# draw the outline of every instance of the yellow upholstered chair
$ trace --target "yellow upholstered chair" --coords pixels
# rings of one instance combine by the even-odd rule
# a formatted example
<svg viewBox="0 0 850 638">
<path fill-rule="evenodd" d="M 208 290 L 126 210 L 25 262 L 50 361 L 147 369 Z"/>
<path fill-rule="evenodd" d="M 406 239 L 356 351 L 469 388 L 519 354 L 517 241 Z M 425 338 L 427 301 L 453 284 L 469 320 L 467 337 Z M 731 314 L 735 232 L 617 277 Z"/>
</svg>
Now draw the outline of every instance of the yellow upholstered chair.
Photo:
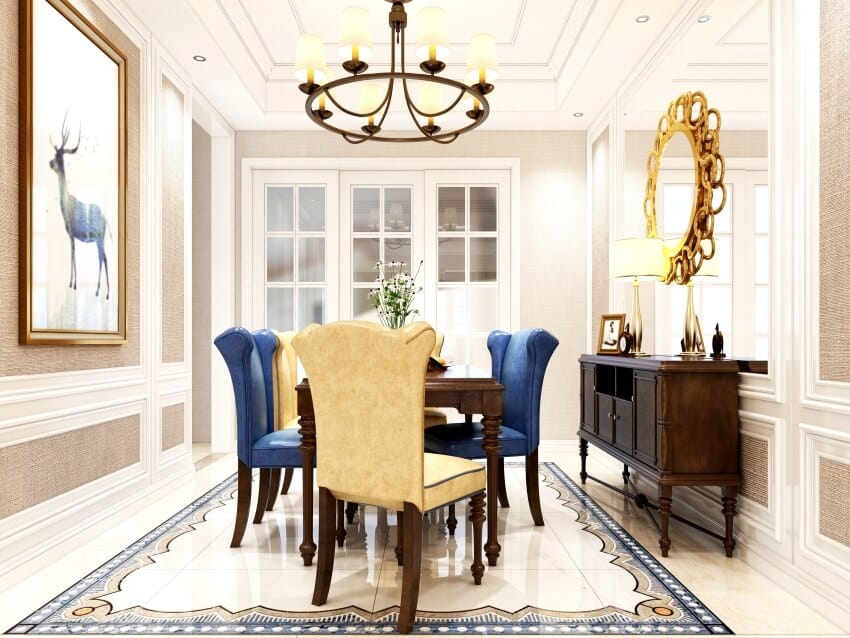
<svg viewBox="0 0 850 638">
<path fill-rule="evenodd" d="M 273 360 L 274 397 L 276 416 L 274 427 L 276 430 L 287 429 L 298 429 L 297 396 L 295 389 L 297 382 L 297 356 L 292 345 L 292 341 L 296 333 L 292 331 L 281 332 L 273 331 L 278 343 Z M 280 468 L 271 469 L 271 488 L 266 506 L 266 510 L 271 510 L 275 503 L 277 492 L 277 487 L 280 483 Z M 280 494 L 287 494 L 293 477 L 293 468 L 285 468 L 283 482 Z"/>
<path fill-rule="evenodd" d="M 312 602 L 317 606 L 327 602 L 334 562 L 336 515 L 339 501 L 347 500 L 399 511 L 399 563 L 404 566 L 398 630 L 404 634 L 411 630 L 418 598 L 421 559 L 422 513 L 471 496 L 470 518 L 473 524 L 473 560 L 471 569 L 475 584 L 480 584 L 484 569 L 482 558 L 482 529 L 484 517 L 485 466 L 462 458 L 425 453 L 423 427 L 424 390 L 427 362 L 434 345 L 434 331 L 427 323 L 418 322 L 394 331 L 370 322 L 346 321 L 307 327 L 297 335 L 293 343 L 309 379 L 315 415 L 317 447 L 317 482 L 319 486 L 319 527 L 317 572 Z"/>
<path fill-rule="evenodd" d="M 424 408 L 424 428 L 447 424 L 447 418 L 445 413 L 438 408 L 430 407 Z M 435 344 L 431 354 L 434 357 L 440 357 L 445 337 L 444 333 L 435 332 Z"/>
</svg>

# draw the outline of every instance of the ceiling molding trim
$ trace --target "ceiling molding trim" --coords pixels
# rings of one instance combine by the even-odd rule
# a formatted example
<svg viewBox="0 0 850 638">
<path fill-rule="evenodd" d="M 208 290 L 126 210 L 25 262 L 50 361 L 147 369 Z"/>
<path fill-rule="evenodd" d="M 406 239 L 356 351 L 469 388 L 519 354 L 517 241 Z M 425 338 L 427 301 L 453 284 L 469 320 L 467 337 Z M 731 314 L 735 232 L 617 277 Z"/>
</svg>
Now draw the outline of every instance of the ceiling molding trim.
<svg viewBox="0 0 850 638">
<path fill-rule="evenodd" d="M 527 4 L 527 0 L 523 0 L 520 7 L 515 23 L 513 31 L 511 38 L 511 45 L 515 47 L 518 35 L 525 12 Z"/>
<path fill-rule="evenodd" d="M 628 104 L 638 90 L 646 81 L 648 77 L 659 65 L 659 61 L 665 58 L 674 44 L 683 38 L 687 32 L 687 26 L 705 12 L 706 6 L 710 4 L 708 0 L 685 0 L 682 4 L 679 11 L 668 23 L 647 51 L 646 55 L 633 68 L 631 73 L 627 75 L 618 92 L 620 96 L 620 103 Z"/>
<path fill-rule="evenodd" d="M 559 80 L 574 52 L 581 35 L 586 28 L 589 21 L 595 10 L 599 0 L 593 0 L 591 5 L 584 18 L 575 38 L 573 40 L 571 45 L 558 70 L 555 74 L 556 80 Z M 617 11 L 613 12 L 612 14 L 611 21 L 619 9 L 619 4 Z M 589 60 L 592 56 L 592 51 L 588 58 Z M 622 4 L 622 0 L 620 0 L 620 5 Z"/>
<path fill-rule="evenodd" d="M 251 49 L 246 42 L 241 33 L 233 21 L 229 13 L 222 3 L 222 0 L 216 0 L 216 4 L 236 37 L 239 41 L 260 74 L 263 78 L 267 78 L 271 65 L 271 60 L 269 60 L 269 65 L 265 71 L 262 67 L 262 64 L 256 58 Z"/>
<path fill-rule="evenodd" d="M 300 15 L 297 10 L 294 0 L 287 0 L 295 23 L 300 33 L 305 33 L 303 22 Z"/>
<path fill-rule="evenodd" d="M 738 21 L 734 24 L 721 36 L 717 42 L 717 45 L 721 46 L 760 45 L 767 46 L 769 42 L 731 42 L 727 41 L 730 36 L 735 30 L 739 24 L 749 18 L 763 0 L 754 0 L 751 6 L 743 13 Z"/>
<path fill-rule="evenodd" d="M 270 66 L 273 64 L 273 58 L 267 45 L 250 14 L 247 10 L 244 4 L 244 0 L 238 0 L 238 4 L 251 28 L 255 37 L 256 37 L 261 46 Z"/>
<path fill-rule="evenodd" d="M 573 0 L 572 5 L 568 13 L 566 18 L 562 24 L 561 29 L 553 44 L 552 49 L 547 59 L 547 64 L 551 66 L 556 52 L 563 38 L 568 25 L 572 22 L 572 18 L 579 0 Z"/>
</svg>

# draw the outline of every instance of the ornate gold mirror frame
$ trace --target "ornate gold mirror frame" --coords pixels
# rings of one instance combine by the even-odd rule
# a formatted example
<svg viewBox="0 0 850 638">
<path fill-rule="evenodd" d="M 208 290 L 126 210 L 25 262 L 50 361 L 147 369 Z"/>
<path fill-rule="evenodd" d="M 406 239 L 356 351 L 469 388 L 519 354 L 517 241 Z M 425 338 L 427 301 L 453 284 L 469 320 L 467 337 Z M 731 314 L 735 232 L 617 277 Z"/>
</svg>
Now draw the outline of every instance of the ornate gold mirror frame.
<svg viewBox="0 0 850 638">
<path fill-rule="evenodd" d="M 709 109 L 705 95 L 700 92 L 688 92 L 681 95 L 670 103 L 666 114 L 661 116 L 653 148 L 647 160 L 648 177 L 644 202 L 644 215 L 646 219 L 646 237 L 658 238 L 656 214 L 656 190 L 663 154 L 668 144 L 676 133 L 683 133 L 691 145 L 694 169 L 694 195 L 689 224 L 676 246 L 666 251 L 668 267 L 663 279 L 664 283 L 687 284 L 691 277 L 697 273 L 705 259 L 712 259 L 715 250 L 714 229 L 714 216 L 724 208 L 727 196 L 724 182 L 725 162 L 719 151 L 719 132 L 721 121 L 719 112 L 713 108 Z M 715 190 L 722 194 L 716 207 L 712 206 Z"/>
</svg>

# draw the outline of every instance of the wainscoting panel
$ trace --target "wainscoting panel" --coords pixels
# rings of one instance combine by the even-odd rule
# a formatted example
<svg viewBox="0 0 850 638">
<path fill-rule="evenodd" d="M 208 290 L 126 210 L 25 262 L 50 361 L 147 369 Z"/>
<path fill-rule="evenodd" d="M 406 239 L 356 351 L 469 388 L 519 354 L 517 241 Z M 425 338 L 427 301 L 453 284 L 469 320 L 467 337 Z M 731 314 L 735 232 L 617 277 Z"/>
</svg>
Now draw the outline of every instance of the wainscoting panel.
<svg viewBox="0 0 850 638">
<path fill-rule="evenodd" d="M 847 575 L 850 571 L 850 538 L 847 527 L 850 514 L 850 434 L 840 433 L 830 429 L 808 424 L 800 424 L 801 462 L 801 510 L 802 520 L 801 552 L 821 574 L 830 575 L 843 580 L 845 587 Z"/>
<path fill-rule="evenodd" d="M 162 407 L 161 449 L 163 452 L 185 443 L 185 420 L 184 418 L 185 406 L 182 402 Z"/>
</svg>

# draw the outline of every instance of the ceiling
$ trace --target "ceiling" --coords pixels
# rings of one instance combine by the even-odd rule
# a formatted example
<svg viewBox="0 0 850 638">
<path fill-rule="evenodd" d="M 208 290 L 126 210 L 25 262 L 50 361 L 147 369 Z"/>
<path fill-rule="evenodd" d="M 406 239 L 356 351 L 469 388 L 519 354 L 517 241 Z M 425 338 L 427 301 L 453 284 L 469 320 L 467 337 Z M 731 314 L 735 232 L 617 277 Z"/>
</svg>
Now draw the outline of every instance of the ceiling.
<svg viewBox="0 0 850 638">
<path fill-rule="evenodd" d="M 496 37 L 500 76 L 490 97 L 491 115 L 482 128 L 493 130 L 554 129 L 585 129 L 619 96 L 628 129 L 653 129 L 670 100 L 686 90 L 703 90 L 710 104 L 722 112 L 724 129 L 767 128 L 769 15 L 767 0 L 463 0 L 416 0 L 405 5 L 410 17 L 407 59 L 414 59 L 415 19 L 422 6 L 441 5 L 448 13 L 450 52 L 444 76 L 463 79 L 468 41 L 475 33 L 488 32 Z M 318 33 L 325 42 L 328 65 L 337 67 L 336 77 L 346 75 L 338 65 L 337 44 L 340 13 L 344 7 L 356 3 L 369 9 L 375 50 L 369 69 L 388 71 L 389 51 L 388 3 L 381 0 L 127 0 L 132 9 L 189 75 L 197 88 L 235 129 L 315 129 L 304 113 L 304 98 L 293 76 L 296 40 L 302 32 Z M 205 55 L 206 62 L 194 62 L 193 55 Z M 644 24 L 635 20 L 642 14 L 650 17 Z M 696 21 L 703 14 L 711 17 L 706 23 Z"/>
</svg>

